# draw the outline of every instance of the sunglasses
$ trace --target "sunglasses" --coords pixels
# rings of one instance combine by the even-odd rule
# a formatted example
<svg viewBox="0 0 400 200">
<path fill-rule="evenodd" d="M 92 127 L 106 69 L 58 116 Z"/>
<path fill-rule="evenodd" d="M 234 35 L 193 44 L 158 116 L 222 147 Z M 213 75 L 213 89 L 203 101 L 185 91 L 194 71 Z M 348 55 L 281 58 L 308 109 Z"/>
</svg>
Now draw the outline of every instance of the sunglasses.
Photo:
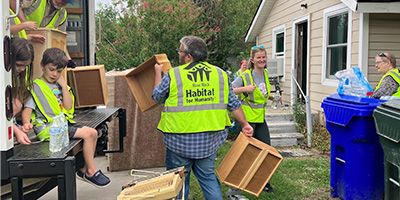
<svg viewBox="0 0 400 200">
<path fill-rule="evenodd" d="M 255 50 L 259 48 L 262 49 L 264 49 L 264 46 L 255 46 L 251 48 L 254 50 Z"/>
<path fill-rule="evenodd" d="M 380 57 L 386 57 L 387 59 L 387 56 L 382 52 L 381 52 L 377 55 Z"/>
</svg>

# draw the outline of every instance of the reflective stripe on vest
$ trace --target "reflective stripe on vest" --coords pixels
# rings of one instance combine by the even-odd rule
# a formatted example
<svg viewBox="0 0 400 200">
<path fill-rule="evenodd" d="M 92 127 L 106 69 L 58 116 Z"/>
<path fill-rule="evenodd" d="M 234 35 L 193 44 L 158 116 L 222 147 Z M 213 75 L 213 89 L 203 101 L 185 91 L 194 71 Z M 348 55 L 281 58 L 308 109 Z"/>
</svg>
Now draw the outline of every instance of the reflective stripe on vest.
<svg viewBox="0 0 400 200">
<path fill-rule="evenodd" d="M 40 27 L 53 28 L 58 29 L 58 27 L 64 23 L 67 17 L 67 13 L 65 9 L 66 8 L 62 8 L 56 12 L 48 24 L 44 25 L 41 24 L 44 17 L 47 3 L 47 0 L 36 0 L 30 7 L 25 10 L 24 9 L 24 14 L 27 20 L 29 21 L 33 21 L 37 22 L 38 27 Z"/>
<path fill-rule="evenodd" d="M 51 90 L 45 82 L 40 79 L 36 79 L 34 82 L 32 92 L 32 97 L 35 102 L 37 107 L 45 118 L 45 123 L 51 123 L 54 117 L 60 115 L 61 109 L 58 103 L 57 99 Z M 63 112 L 70 123 L 76 123 L 72 119 L 73 117 L 74 105 L 71 110 L 67 111 L 67 110 L 63 108 Z M 37 136 L 40 140 L 49 138 L 48 126 L 44 130 L 37 134 Z M 37 122 L 34 122 L 33 125 L 37 128 L 43 125 Z M 68 88 L 72 97 L 74 104 L 74 97 L 69 87 Z M 34 111 L 32 114 L 32 121 L 35 117 Z"/>
<path fill-rule="evenodd" d="M 211 131 L 217 131 L 224 130 L 226 126 L 230 126 L 230 121 L 227 112 L 227 107 L 229 92 L 228 76 L 220 68 L 213 66 L 206 62 L 201 62 L 182 65 L 169 71 L 169 75 L 171 79 L 169 96 L 165 103 L 158 129 L 164 132 L 171 133 L 195 133 Z"/>
<path fill-rule="evenodd" d="M 22 30 L 18 32 L 19 39 L 20 38 L 22 38 L 27 39 L 27 35 L 25 30 L 23 28 Z M 21 24 L 20 20 L 19 20 L 18 16 L 14 18 L 14 21 L 15 25 Z M 15 15 L 15 13 L 11 10 L 13 9 L 9 9 L 11 15 Z M 13 37 L 13 34 L 10 36 Z"/>
<path fill-rule="evenodd" d="M 397 90 L 398 91 L 391 96 L 393 96 L 400 97 L 400 74 L 398 69 L 393 69 L 388 72 L 382 77 L 375 90 L 377 90 L 379 87 L 381 83 L 386 76 L 390 76 L 398 83 L 399 87 Z"/>
<path fill-rule="evenodd" d="M 245 115 L 248 122 L 257 123 L 262 123 L 264 122 L 266 106 L 267 101 L 270 94 L 270 85 L 268 77 L 268 72 L 266 68 L 264 71 L 264 76 L 267 89 L 268 92 L 266 97 L 265 98 L 257 85 L 255 91 L 251 93 L 242 94 L 241 98 L 242 106 Z M 244 86 L 253 85 L 254 85 L 254 81 L 252 75 L 252 70 L 245 70 L 247 71 L 243 72 L 241 76 L 243 80 Z"/>
</svg>

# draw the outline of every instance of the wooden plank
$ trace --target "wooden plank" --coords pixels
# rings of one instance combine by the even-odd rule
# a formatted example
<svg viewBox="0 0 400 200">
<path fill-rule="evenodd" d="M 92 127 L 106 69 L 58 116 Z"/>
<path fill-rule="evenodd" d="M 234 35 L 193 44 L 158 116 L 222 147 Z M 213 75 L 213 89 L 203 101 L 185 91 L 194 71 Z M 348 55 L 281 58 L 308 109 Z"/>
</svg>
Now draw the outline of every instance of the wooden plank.
<svg viewBox="0 0 400 200">
<path fill-rule="evenodd" d="M 83 8 L 66 8 L 67 13 L 70 14 L 83 14 L 84 12 L 83 13 Z"/>
</svg>

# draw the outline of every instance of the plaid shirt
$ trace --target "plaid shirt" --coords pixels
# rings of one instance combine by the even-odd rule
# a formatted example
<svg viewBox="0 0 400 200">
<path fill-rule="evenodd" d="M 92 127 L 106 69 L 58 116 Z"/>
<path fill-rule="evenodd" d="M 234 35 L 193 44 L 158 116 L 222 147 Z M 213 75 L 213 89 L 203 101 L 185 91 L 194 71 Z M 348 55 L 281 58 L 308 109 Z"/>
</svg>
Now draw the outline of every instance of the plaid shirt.
<svg viewBox="0 0 400 200">
<path fill-rule="evenodd" d="M 201 159 L 209 156 L 215 153 L 225 140 L 228 134 L 228 127 L 223 130 L 219 131 L 214 131 L 198 133 L 181 134 L 165 133 L 164 134 L 163 140 L 167 148 L 173 152 L 183 157 L 194 159 Z M 159 104 L 163 104 L 169 96 L 170 82 L 170 77 L 168 72 L 163 77 L 160 84 L 153 90 L 152 96 L 153 100 Z M 241 102 L 237 98 L 232 89 L 231 82 L 229 82 L 229 93 L 228 104 L 227 106 L 229 111 L 235 110 L 241 106 Z"/>
</svg>

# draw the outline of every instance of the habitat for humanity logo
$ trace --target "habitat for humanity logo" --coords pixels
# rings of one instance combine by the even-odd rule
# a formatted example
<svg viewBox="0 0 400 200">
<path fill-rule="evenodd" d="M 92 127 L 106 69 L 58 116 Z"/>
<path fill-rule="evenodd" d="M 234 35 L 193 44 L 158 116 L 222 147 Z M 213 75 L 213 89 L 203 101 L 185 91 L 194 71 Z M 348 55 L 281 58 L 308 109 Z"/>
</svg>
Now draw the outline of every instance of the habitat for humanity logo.
<svg viewBox="0 0 400 200">
<path fill-rule="evenodd" d="M 185 68 L 190 71 L 188 72 L 187 77 L 190 81 L 195 82 L 199 81 L 202 82 L 204 81 L 204 77 L 208 82 L 210 78 L 211 69 L 209 66 L 199 63 L 199 64 L 192 66 L 187 66 L 192 68 Z"/>
<path fill-rule="evenodd" d="M 190 89 L 185 90 L 185 102 L 189 104 L 192 103 L 198 103 L 202 102 L 205 103 L 209 102 L 213 102 L 215 98 L 215 89 L 211 87 L 211 89 L 209 81 L 210 81 L 210 74 L 213 70 L 208 66 L 200 63 L 192 65 L 190 65 L 184 70 L 188 70 L 187 77 L 189 80 L 193 82 L 192 88 Z"/>
</svg>

